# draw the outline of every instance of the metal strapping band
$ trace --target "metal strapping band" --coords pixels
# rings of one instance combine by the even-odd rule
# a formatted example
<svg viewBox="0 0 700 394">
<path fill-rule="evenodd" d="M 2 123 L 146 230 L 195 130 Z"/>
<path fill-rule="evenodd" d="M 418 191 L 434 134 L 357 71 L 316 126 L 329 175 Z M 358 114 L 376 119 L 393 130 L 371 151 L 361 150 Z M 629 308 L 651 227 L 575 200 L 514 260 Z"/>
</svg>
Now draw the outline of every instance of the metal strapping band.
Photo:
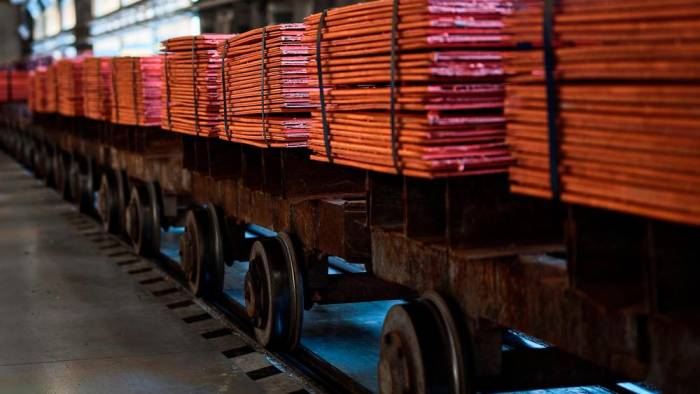
<svg viewBox="0 0 700 394">
<path fill-rule="evenodd" d="M 166 98 L 166 106 L 168 125 L 168 129 L 172 131 L 171 100 L 170 77 L 171 77 L 170 72 L 170 64 L 168 60 L 168 54 L 169 53 L 165 52 L 165 76 Z"/>
<path fill-rule="evenodd" d="M 394 0 L 393 3 L 392 15 L 391 38 L 390 67 L 390 117 L 391 139 L 392 157 L 394 166 L 398 175 L 402 174 L 402 170 L 399 155 L 399 138 L 396 123 L 396 96 L 397 52 L 398 21 L 399 13 L 399 0 Z"/>
<path fill-rule="evenodd" d="M 224 129 L 228 140 L 231 141 L 231 133 L 229 128 L 228 117 L 228 106 L 227 87 L 225 62 L 228 54 L 229 40 L 224 40 L 223 55 L 221 59 L 221 68 L 222 82 L 221 86 L 223 98 L 223 113 Z"/>
<path fill-rule="evenodd" d="M 261 119 L 263 132 L 263 136 L 265 144 L 269 147 L 270 143 L 268 133 L 268 129 L 266 124 L 265 103 L 265 82 L 266 76 L 265 65 L 267 45 L 267 34 L 266 27 L 262 27 L 261 64 Z"/>
<path fill-rule="evenodd" d="M 55 92 L 54 99 L 54 107 L 56 111 L 57 112 L 58 112 L 59 92 L 58 84 L 57 69 L 58 65 L 57 64 L 52 66 L 54 69 L 53 76 L 53 80 L 54 94 Z"/>
<path fill-rule="evenodd" d="M 137 89 L 136 85 L 137 79 L 136 63 L 139 62 L 139 58 L 132 58 L 132 96 L 134 109 L 136 120 L 136 125 L 140 125 L 139 109 L 137 99 Z"/>
<path fill-rule="evenodd" d="M 97 76 L 97 84 L 96 88 L 97 92 L 97 101 L 100 112 L 99 116 L 102 116 L 102 112 L 104 111 L 104 104 L 102 96 L 102 79 L 101 70 L 102 58 L 97 57 L 95 62 L 96 66 Z"/>
<path fill-rule="evenodd" d="M 327 160 L 331 163 L 333 162 L 332 149 L 330 141 L 331 138 L 330 133 L 330 129 L 327 120 L 327 111 L 325 99 L 325 91 L 323 79 L 323 75 L 322 58 L 321 54 L 323 29 L 325 28 L 325 22 L 327 14 L 327 10 L 324 10 L 320 16 L 316 34 L 316 60 L 318 84 L 319 91 L 320 105 L 324 142 Z"/>
<path fill-rule="evenodd" d="M 553 46 L 554 34 L 554 12 L 555 0 L 545 0 L 545 6 L 543 14 L 543 51 L 545 70 L 547 101 L 547 113 L 549 149 L 550 181 L 553 200 L 559 202 L 561 195 L 561 188 L 558 168 L 559 166 L 559 148 L 558 144 L 559 132 L 558 128 L 559 112 L 559 101 L 555 78 L 556 60 L 555 51 Z"/>
<path fill-rule="evenodd" d="M 119 113 L 119 99 L 117 87 L 116 83 L 115 72 L 116 69 L 115 64 L 115 58 L 112 58 L 110 64 L 111 62 L 111 76 L 112 90 L 114 99 L 115 115 L 115 123 L 119 123 L 120 114 Z"/>
<path fill-rule="evenodd" d="M 192 82 L 193 94 L 194 106 L 195 128 L 195 132 L 198 137 L 200 133 L 199 116 L 199 93 L 197 87 L 197 83 L 196 44 L 196 36 L 193 36 L 192 39 L 191 55 L 192 69 Z"/>
</svg>

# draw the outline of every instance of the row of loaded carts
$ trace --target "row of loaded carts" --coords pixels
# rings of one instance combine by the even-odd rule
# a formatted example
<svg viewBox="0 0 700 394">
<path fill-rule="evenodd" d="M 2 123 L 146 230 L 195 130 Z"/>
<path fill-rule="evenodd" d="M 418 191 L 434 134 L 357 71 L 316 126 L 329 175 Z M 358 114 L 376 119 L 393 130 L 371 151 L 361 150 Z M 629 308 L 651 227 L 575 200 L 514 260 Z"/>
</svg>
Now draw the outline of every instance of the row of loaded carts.
<svg viewBox="0 0 700 394">
<path fill-rule="evenodd" d="M 510 172 L 511 192 L 618 211 L 686 224 L 700 225 L 700 67 L 699 2 L 692 0 L 672 0 L 673 5 L 646 0 L 478 1 L 378 0 L 337 8 L 308 16 L 303 22 L 268 26 L 235 35 L 209 34 L 171 38 L 163 42 L 161 54 L 148 57 L 101 57 L 81 56 L 25 71 L 0 69 L 0 101 L 29 100 L 32 112 L 84 117 L 125 125 L 160 126 L 163 130 L 269 148 L 307 148 L 311 159 L 380 172 L 428 179 Z"/>
<path fill-rule="evenodd" d="M 70 199 L 88 195 L 80 204 L 96 210 L 106 230 L 130 236 L 137 254 L 148 255 L 160 248 L 160 230 L 182 224 L 186 232 L 179 236 L 182 270 L 194 295 L 223 288 L 226 262 L 249 260 L 244 286 L 246 311 L 261 345 L 288 350 L 299 344 L 304 313 L 313 305 L 403 299 L 386 312 L 382 332 L 372 346 L 379 346 L 379 392 L 405 392 L 424 383 L 451 392 L 496 392 L 520 389 L 608 383 L 617 392 L 620 377 L 660 384 L 664 390 L 696 385 L 698 332 L 696 245 L 700 228 L 700 0 L 374 0 L 314 13 L 299 23 L 275 24 L 236 34 L 203 34 L 163 40 L 159 54 L 143 57 L 94 57 L 86 53 L 73 58 L 0 68 L 0 103 L 28 101 L 42 148 L 19 155 L 44 164 L 50 181 Z M 1 134 L 0 143 L 16 147 L 22 143 Z M 514 329 L 553 345 L 535 343 Z"/>
</svg>

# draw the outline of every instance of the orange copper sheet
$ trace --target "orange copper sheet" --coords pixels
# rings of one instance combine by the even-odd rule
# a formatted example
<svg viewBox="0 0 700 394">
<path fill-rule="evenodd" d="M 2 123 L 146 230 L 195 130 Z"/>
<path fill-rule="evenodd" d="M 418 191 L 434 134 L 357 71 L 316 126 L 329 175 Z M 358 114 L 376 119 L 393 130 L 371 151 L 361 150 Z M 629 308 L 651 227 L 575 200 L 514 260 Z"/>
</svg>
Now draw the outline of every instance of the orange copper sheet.
<svg viewBox="0 0 700 394">
<path fill-rule="evenodd" d="M 46 113 L 58 113 L 58 102 L 59 96 L 58 91 L 57 72 L 57 68 L 56 63 L 47 67 L 46 76 Z M 43 93 L 40 89 L 37 93 Z"/>
<path fill-rule="evenodd" d="M 700 226 L 700 28 L 700 3 L 693 0 L 670 0 L 666 2 L 643 0 L 563 0 L 554 17 L 556 65 L 555 73 L 559 104 L 558 169 L 563 201 Z M 551 198 L 549 143 L 544 65 L 541 48 L 506 57 L 506 69 L 511 76 L 507 90 L 506 113 L 508 121 L 507 141 L 517 161 L 510 171 L 511 188 L 514 192 L 547 198 Z M 529 42 L 536 47 L 542 45 L 542 1 L 530 1 L 508 19 L 506 29 L 516 42 Z"/>
<path fill-rule="evenodd" d="M 493 0 L 463 3 L 425 0 L 404 0 L 399 2 L 396 47 L 395 131 L 396 145 L 392 143 L 391 118 L 391 42 L 393 0 L 381 0 L 328 10 L 322 34 L 320 61 L 323 78 L 331 159 L 335 163 L 383 172 L 429 178 L 504 172 L 511 159 L 505 145 L 505 119 L 502 113 L 504 99 L 502 53 L 496 50 L 512 41 L 502 32 L 502 17 L 512 12 L 509 2 Z M 322 111 L 314 110 L 309 144 L 314 159 L 329 161 L 323 130 Z M 316 39 L 321 14 L 315 14 L 304 19 L 307 26 L 303 41 L 312 48 L 308 69 L 311 75 L 317 76 Z M 322 101 L 317 77 L 310 80 L 312 101 L 319 107 Z M 398 159 L 394 161 L 394 148 Z"/>
<path fill-rule="evenodd" d="M 164 129 L 188 134 L 206 136 L 215 136 L 218 132 L 219 126 L 222 122 L 221 111 L 222 100 L 221 87 L 221 59 L 216 49 L 218 44 L 233 36 L 220 34 L 205 34 L 207 35 L 177 37 L 162 42 L 163 68 L 162 76 L 163 80 L 161 120 L 161 125 Z"/>
<path fill-rule="evenodd" d="M 111 59 L 110 68 L 112 72 L 111 89 L 113 91 L 111 103 L 111 115 L 113 123 L 128 125 L 151 126 L 157 126 L 161 125 L 162 99 L 161 95 L 162 77 L 162 61 L 161 56 L 152 56 L 148 57 L 118 57 Z"/>
<path fill-rule="evenodd" d="M 56 63 L 56 87 L 58 94 L 58 112 L 63 115 L 68 116 L 83 116 L 83 88 L 82 77 L 84 58 L 77 58 L 75 59 L 67 59 L 61 60 Z"/>
<path fill-rule="evenodd" d="M 304 27 L 303 23 L 274 25 L 252 30 L 232 38 L 219 45 L 219 52 L 224 59 L 228 131 L 225 123 L 219 133 L 220 138 L 250 144 L 261 147 L 303 147 L 307 144 L 310 112 L 314 106 L 311 101 L 307 67 L 309 50 L 308 45 L 301 43 Z"/>
<path fill-rule="evenodd" d="M 83 90 L 84 113 L 85 117 L 96 120 L 109 121 L 111 117 L 111 70 L 110 66 L 111 58 L 101 57 L 91 57 L 85 59 L 83 63 Z"/>
<path fill-rule="evenodd" d="M 43 66 L 40 66 L 30 72 L 29 77 L 29 83 L 28 102 L 30 110 L 37 113 L 43 113 L 47 112 L 47 68 Z"/>
<path fill-rule="evenodd" d="M 23 101 L 28 99 L 29 72 L 22 70 L 16 70 L 10 69 L 8 70 L 0 70 L 0 102 L 17 101 Z"/>
</svg>

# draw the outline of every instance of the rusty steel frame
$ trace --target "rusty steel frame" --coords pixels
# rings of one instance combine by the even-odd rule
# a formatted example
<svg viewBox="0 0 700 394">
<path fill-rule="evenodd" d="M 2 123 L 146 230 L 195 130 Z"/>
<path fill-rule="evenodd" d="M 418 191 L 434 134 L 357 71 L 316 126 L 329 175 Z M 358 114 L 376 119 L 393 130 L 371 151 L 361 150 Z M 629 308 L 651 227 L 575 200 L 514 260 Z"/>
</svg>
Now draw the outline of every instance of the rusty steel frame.
<svg viewBox="0 0 700 394">
<path fill-rule="evenodd" d="M 506 180 L 493 177 L 428 182 L 368 173 L 373 266 L 377 277 L 420 291 L 436 289 L 456 301 L 466 319 L 480 381 L 488 388 L 516 381 L 501 349 L 502 328 L 519 330 L 615 374 L 616 379 L 645 380 L 668 392 L 688 392 L 698 385 L 700 379 L 694 371 L 700 370 L 700 327 L 698 323 L 698 292 L 693 280 L 700 272 L 700 229 L 604 211 L 571 206 L 561 207 L 542 201 L 508 194 Z M 586 373 L 568 376 L 570 382 L 585 381 L 590 369 L 583 368 Z M 556 383 L 558 374 L 551 372 L 545 380 Z M 594 374 L 604 383 L 612 378 Z M 566 365 L 566 356 L 560 364 L 549 362 L 543 364 Z M 530 357 L 528 362 L 537 364 L 539 359 Z"/>
<path fill-rule="evenodd" d="M 169 193 L 191 195 L 194 201 L 214 202 L 242 223 L 254 223 L 279 231 L 288 231 L 298 236 L 311 266 L 310 280 L 320 289 L 346 288 L 346 284 L 334 283 L 329 287 L 322 273 L 327 264 L 323 255 L 334 255 L 367 263 L 377 280 L 398 284 L 416 292 L 435 288 L 458 303 L 468 328 L 473 356 L 477 361 L 478 386 L 486 389 L 509 387 L 506 382 L 546 386 L 570 384 L 607 384 L 620 378 L 649 381 L 667 392 L 689 392 L 698 386 L 700 363 L 697 291 L 693 280 L 698 272 L 700 229 L 572 206 L 554 206 L 547 202 L 511 195 L 504 177 L 495 176 L 429 181 L 343 169 L 340 177 L 333 167 L 325 169 L 292 151 L 266 150 L 187 137 L 177 140 L 182 154 L 147 160 L 141 147 L 129 141 L 139 138 L 138 133 L 101 126 L 99 141 L 88 141 L 77 133 L 56 133 L 57 128 L 71 126 L 54 119 L 43 133 L 30 132 L 36 140 L 55 143 L 65 150 L 96 158 L 108 168 L 125 169 L 131 176 L 145 181 L 158 180 Z M 557 354 L 555 350 L 503 353 L 503 328 L 516 329 L 545 341 L 572 355 Z M 515 364 L 539 365 L 551 372 L 537 375 L 532 368 L 519 371 Z M 317 301 L 342 299 L 342 295 L 317 292 Z M 7 126 L 23 130 L 31 129 L 27 121 L 12 120 Z M 319 168 L 323 176 L 307 177 Z"/>
<path fill-rule="evenodd" d="M 98 165 L 116 171 L 125 171 L 130 178 L 143 182 L 158 182 L 164 196 L 164 212 L 171 216 L 181 211 L 182 202 L 172 202 L 173 197 L 185 201 L 185 205 L 212 203 L 222 208 L 227 218 L 235 224 L 255 224 L 275 231 L 292 233 L 302 250 L 309 277 L 326 279 L 311 282 L 306 307 L 319 303 L 353 302 L 413 296 L 414 292 L 382 280 L 372 274 L 362 275 L 342 274 L 327 280 L 328 257 L 336 256 L 355 263 L 363 263 L 371 274 L 370 239 L 367 222 L 364 172 L 308 160 L 304 154 L 293 150 L 273 149 L 264 150 L 212 139 L 199 138 L 166 132 L 152 128 L 115 126 L 83 119 L 52 117 L 40 123 L 46 124 L 43 136 L 65 151 L 95 159 Z M 354 291 L 359 283 L 366 291 L 360 293 Z"/>
</svg>

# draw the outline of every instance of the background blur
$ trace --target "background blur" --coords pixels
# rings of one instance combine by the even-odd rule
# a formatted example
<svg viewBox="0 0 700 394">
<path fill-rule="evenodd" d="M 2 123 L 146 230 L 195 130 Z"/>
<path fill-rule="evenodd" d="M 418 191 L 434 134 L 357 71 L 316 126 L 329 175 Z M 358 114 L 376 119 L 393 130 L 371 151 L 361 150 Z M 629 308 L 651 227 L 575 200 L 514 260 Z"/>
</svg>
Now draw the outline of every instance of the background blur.
<svg viewBox="0 0 700 394">
<path fill-rule="evenodd" d="M 323 9 L 358 2 L 356 0 L 132 0 L 0 0 L 0 35 L 4 38 L 0 43 L 0 63 L 17 60 L 26 56 L 37 58 L 47 56 L 57 58 L 74 56 L 79 52 L 91 49 L 96 56 L 145 55 L 158 53 L 160 41 L 175 36 L 205 33 L 235 33 L 270 24 L 290 22 L 301 22 L 305 16 Z"/>
</svg>

